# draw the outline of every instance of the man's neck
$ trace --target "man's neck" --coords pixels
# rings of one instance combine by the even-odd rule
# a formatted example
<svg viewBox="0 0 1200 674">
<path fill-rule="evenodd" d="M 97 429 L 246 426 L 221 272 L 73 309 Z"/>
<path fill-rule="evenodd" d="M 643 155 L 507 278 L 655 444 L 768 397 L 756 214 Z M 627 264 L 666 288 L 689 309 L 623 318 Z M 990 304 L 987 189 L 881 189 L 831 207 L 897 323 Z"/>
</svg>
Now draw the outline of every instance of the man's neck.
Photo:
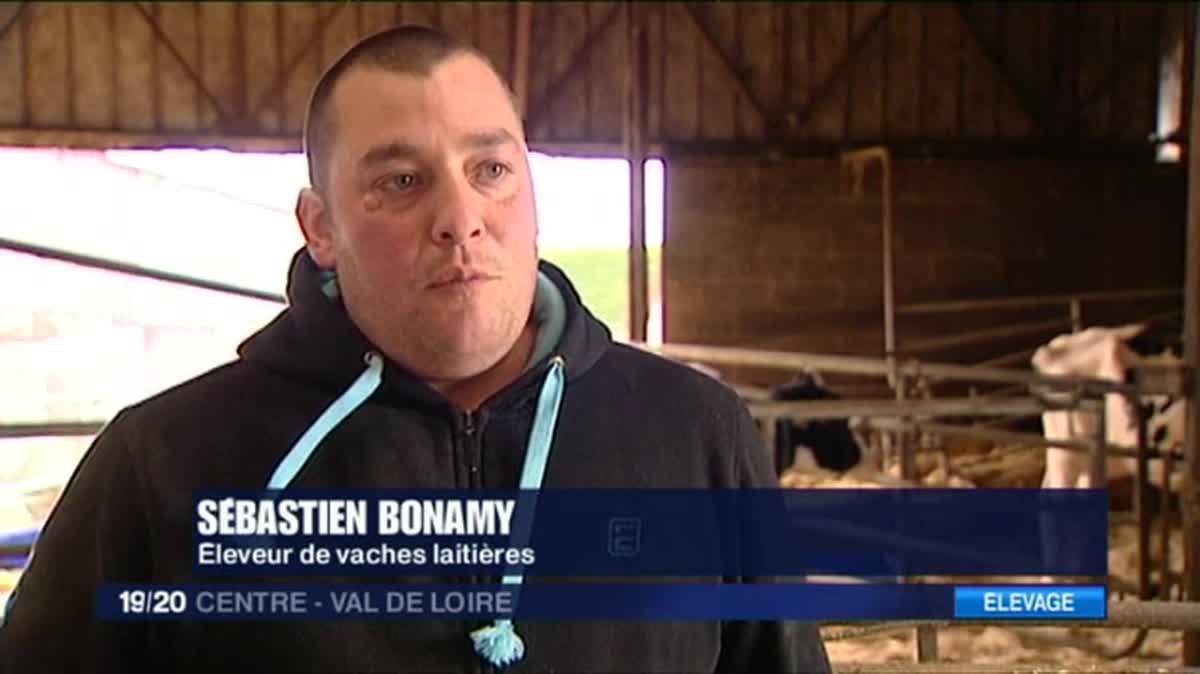
<svg viewBox="0 0 1200 674">
<path fill-rule="evenodd" d="M 473 411 L 482 403 L 499 391 L 519 378 L 524 371 L 535 348 L 538 327 L 536 322 L 530 321 L 520 334 L 512 349 L 493 367 L 473 377 L 462 380 L 434 383 L 433 386 L 460 408 L 468 412 Z"/>
</svg>

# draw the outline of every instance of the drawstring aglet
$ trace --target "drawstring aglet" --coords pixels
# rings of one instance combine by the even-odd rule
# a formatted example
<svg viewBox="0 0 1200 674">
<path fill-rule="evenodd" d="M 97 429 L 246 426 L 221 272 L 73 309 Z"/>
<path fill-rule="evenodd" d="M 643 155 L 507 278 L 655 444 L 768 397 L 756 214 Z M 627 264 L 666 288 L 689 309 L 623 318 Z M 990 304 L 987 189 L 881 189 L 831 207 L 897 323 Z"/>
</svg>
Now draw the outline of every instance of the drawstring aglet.
<svg viewBox="0 0 1200 674">
<path fill-rule="evenodd" d="M 525 651 L 525 646 L 510 620 L 497 620 L 493 624 L 474 630 L 470 635 L 472 639 L 476 653 L 489 662 L 498 667 L 504 667 L 521 659 Z"/>
</svg>

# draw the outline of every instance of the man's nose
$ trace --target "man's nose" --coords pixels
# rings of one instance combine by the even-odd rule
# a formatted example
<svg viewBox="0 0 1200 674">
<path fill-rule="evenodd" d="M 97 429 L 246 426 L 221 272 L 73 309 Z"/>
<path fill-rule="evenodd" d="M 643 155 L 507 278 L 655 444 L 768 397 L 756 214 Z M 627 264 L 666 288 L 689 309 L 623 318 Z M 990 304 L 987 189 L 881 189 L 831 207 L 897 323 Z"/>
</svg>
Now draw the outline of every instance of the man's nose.
<svg viewBox="0 0 1200 674">
<path fill-rule="evenodd" d="M 470 239 L 482 236 L 484 227 L 480 210 L 476 201 L 476 196 L 470 186 L 457 181 L 448 180 L 443 182 L 441 189 L 437 190 L 432 234 L 435 244 L 448 246 L 461 245 Z"/>
</svg>

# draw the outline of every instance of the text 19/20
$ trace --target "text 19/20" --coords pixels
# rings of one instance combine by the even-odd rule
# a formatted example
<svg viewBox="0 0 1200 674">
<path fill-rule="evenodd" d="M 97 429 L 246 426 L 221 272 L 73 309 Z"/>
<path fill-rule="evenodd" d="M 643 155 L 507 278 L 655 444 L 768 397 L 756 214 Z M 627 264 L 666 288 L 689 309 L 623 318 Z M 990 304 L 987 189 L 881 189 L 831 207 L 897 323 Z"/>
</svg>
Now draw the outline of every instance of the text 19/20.
<svg viewBox="0 0 1200 674">
<path fill-rule="evenodd" d="M 143 614 L 156 614 L 163 615 L 182 614 L 187 611 L 188 599 L 185 592 L 178 590 L 146 590 L 132 589 L 121 591 L 118 595 L 122 614 L 128 615 Z"/>
</svg>

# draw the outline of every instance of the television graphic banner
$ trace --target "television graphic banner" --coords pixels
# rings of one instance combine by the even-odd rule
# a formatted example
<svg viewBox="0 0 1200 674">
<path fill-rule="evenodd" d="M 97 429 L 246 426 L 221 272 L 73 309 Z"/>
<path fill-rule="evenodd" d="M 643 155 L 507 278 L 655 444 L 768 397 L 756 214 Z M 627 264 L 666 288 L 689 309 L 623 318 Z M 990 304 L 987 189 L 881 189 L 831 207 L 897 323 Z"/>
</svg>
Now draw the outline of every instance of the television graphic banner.
<svg viewBox="0 0 1200 674">
<path fill-rule="evenodd" d="M 498 576 L 518 572 L 528 576 L 748 578 L 826 574 L 879 578 L 921 574 L 1107 576 L 1108 502 L 1105 490 L 981 490 L 937 489 L 869 490 L 550 490 L 534 491 L 304 491 L 196 494 L 193 562 L 197 577 L 376 577 L 380 580 L 419 577 Z"/>
<path fill-rule="evenodd" d="M 344 620 L 415 621 L 511 618 L 522 620 L 619 620 L 623 621 L 796 620 L 815 621 L 980 619 L 1026 621 L 1105 619 L 1106 593 L 1104 586 L 987 586 L 811 584 L 749 585 L 610 583 L 503 585 L 352 585 L 338 584 L 205 585 L 144 586 L 140 585 L 105 585 L 97 594 L 97 614 L 100 619 L 129 621 L 210 620 Z"/>
</svg>

